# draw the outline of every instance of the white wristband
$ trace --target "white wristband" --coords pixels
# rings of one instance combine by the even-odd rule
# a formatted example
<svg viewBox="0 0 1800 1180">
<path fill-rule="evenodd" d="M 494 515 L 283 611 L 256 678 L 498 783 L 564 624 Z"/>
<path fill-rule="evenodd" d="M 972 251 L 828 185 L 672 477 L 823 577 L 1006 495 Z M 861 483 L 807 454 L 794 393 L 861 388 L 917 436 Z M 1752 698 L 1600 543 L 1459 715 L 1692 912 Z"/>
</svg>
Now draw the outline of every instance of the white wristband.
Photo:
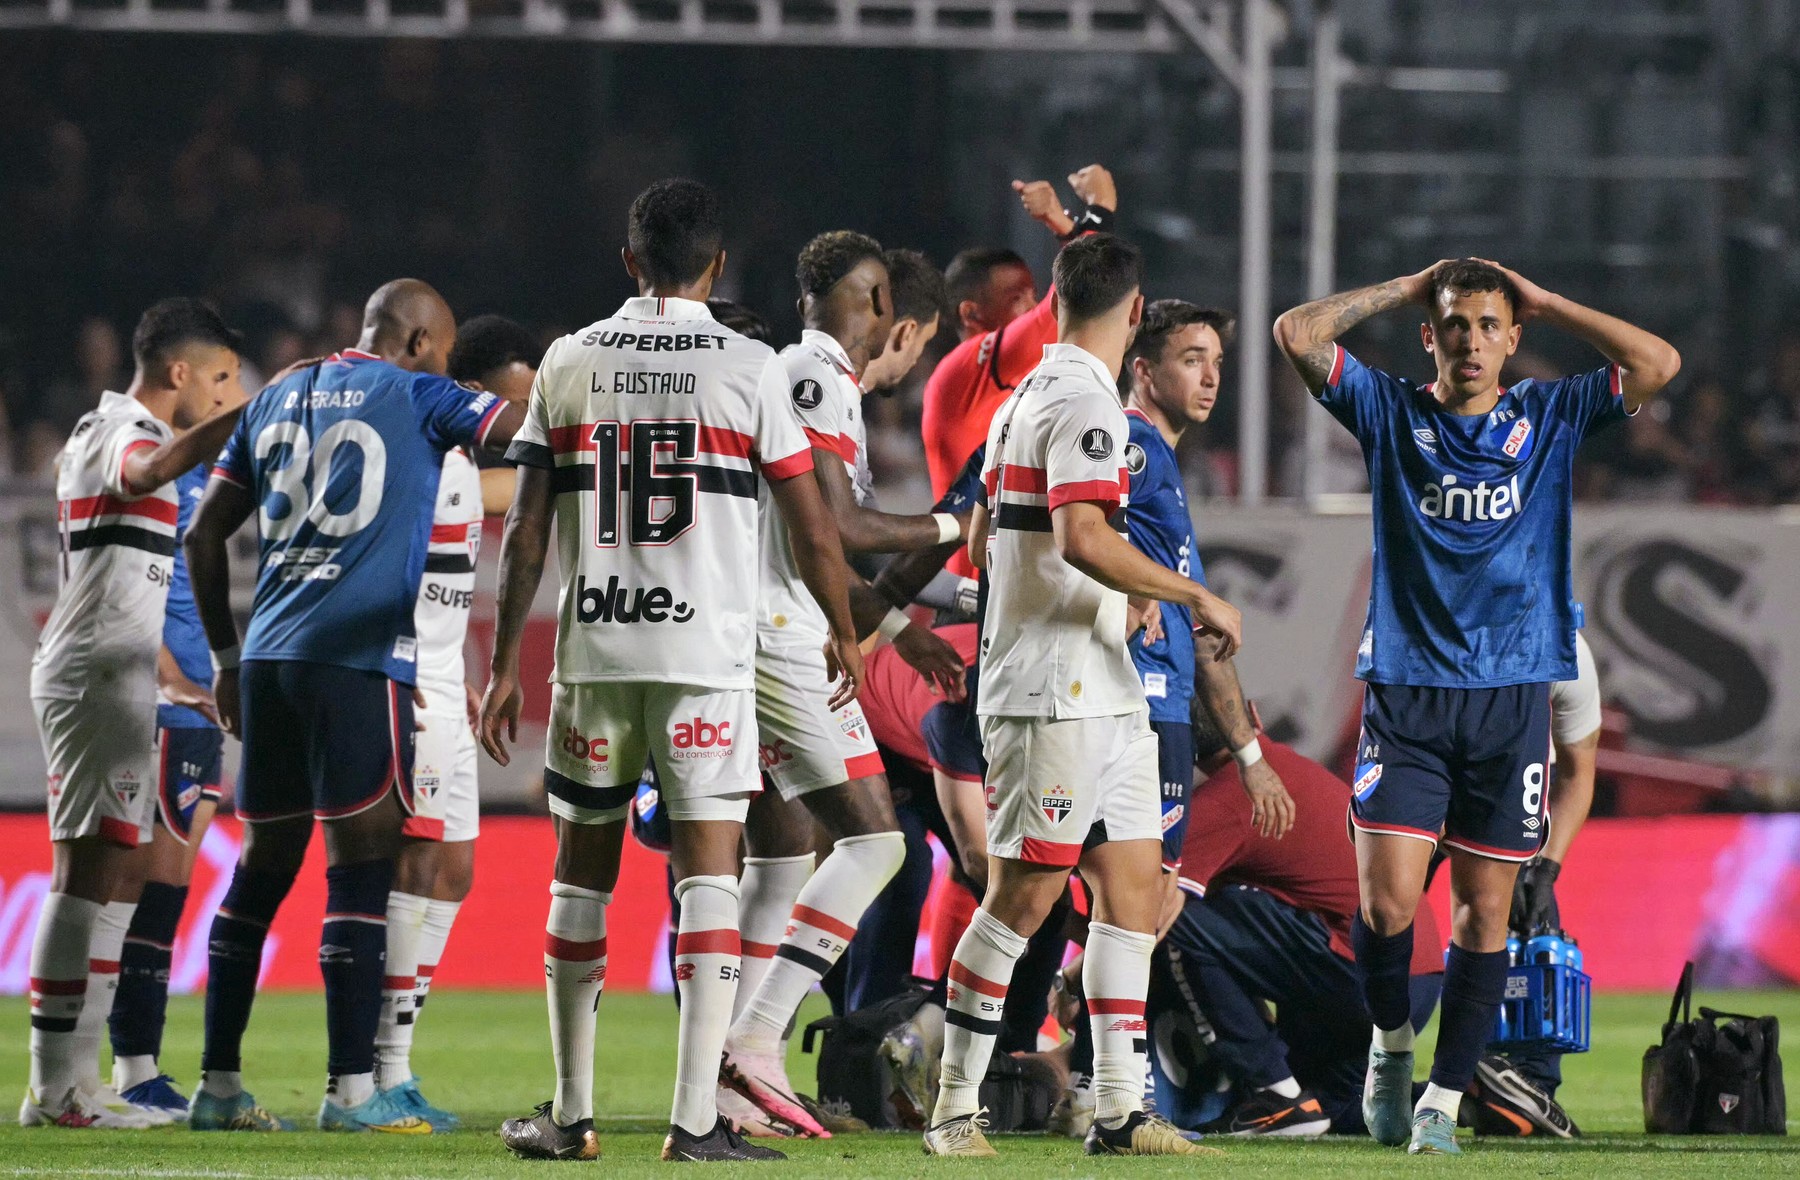
<svg viewBox="0 0 1800 1180">
<path fill-rule="evenodd" d="M 211 656 L 213 667 L 216 674 L 222 671 L 236 670 L 240 667 L 241 657 L 241 645 L 235 644 L 225 649 L 212 651 Z"/>
<path fill-rule="evenodd" d="M 1246 770 L 1262 760 L 1263 755 L 1258 738 L 1253 737 L 1250 741 L 1240 748 L 1233 751 L 1232 756 L 1241 770 Z"/>
<path fill-rule="evenodd" d="M 891 607 L 877 627 L 878 634 L 891 641 L 901 632 L 911 625 L 912 619 L 899 609 Z"/>
<path fill-rule="evenodd" d="M 961 524 L 954 515 L 947 513 L 933 513 L 932 517 L 937 523 L 939 532 L 938 543 L 942 544 L 960 540 L 963 534 Z"/>
</svg>

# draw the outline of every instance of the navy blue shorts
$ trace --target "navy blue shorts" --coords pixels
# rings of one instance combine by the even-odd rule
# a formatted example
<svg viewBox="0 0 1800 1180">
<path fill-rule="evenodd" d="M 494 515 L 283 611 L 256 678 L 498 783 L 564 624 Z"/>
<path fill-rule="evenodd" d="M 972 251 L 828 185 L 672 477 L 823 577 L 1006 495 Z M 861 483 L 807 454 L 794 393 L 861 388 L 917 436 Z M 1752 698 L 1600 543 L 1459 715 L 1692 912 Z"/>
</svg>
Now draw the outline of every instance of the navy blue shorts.
<svg viewBox="0 0 1800 1180">
<path fill-rule="evenodd" d="M 1194 743 L 1192 726 L 1188 723 L 1151 720 L 1150 724 L 1158 739 L 1163 847 L 1163 863 L 1172 868 L 1180 864 L 1194 777 Z"/>
<path fill-rule="evenodd" d="M 243 662 L 240 683 L 243 732 L 243 757 L 236 802 L 238 817 L 250 822 L 283 819 L 309 814 L 321 819 L 344 818 L 376 805 L 390 790 L 396 790 L 408 816 L 412 813 L 414 730 L 412 690 L 376 672 L 310 662 L 253 660 Z"/>
<path fill-rule="evenodd" d="M 1357 829 L 1437 841 L 1440 835 L 1447 846 L 1503 860 L 1524 861 L 1536 854 L 1547 827 L 1547 773 L 1550 745 L 1549 685 L 1540 683 L 1485 689 L 1412 687 L 1369 683 L 1366 688 L 1350 818 Z"/>
<path fill-rule="evenodd" d="M 159 786 L 157 800 L 157 820 L 184 844 L 188 842 L 195 808 L 202 800 L 219 801 L 221 792 L 224 735 L 221 729 L 206 727 L 159 728 Z"/>
</svg>

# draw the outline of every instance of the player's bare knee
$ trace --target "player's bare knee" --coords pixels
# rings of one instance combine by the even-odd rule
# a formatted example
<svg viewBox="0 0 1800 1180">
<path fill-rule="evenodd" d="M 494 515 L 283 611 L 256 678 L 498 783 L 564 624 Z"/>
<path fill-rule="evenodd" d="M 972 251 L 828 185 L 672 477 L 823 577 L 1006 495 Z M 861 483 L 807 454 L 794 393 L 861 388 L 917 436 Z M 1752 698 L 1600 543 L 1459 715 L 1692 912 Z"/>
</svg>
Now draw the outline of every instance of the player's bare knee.
<svg viewBox="0 0 1800 1180">
<path fill-rule="evenodd" d="M 466 899 L 472 890 L 474 871 L 473 840 L 445 844 L 440 851 L 438 869 L 428 896 L 439 901 L 460 902 Z"/>
<path fill-rule="evenodd" d="M 1365 897 L 1361 906 L 1363 921 L 1376 935 L 1387 936 L 1401 933 L 1413 923 L 1419 900 L 1415 896 L 1410 901 L 1388 893 L 1374 893 Z"/>
<path fill-rule="evenodd" d="M 893 807 L 890 789 L 885 775 L 878 774 L 852 780 L 842 784 L 808 793 L 806 803 L 814 818 L 835 842 L 850 837 L 899 832 L 898 819 Z"/>
<path fill-rule="evenodd" d="M 314 821 L 309 814 L 289 820 L 250 822 L 245 825 L 239 863 L 243 868 L 274 874 L 284 874 L 291 878 L 298 874 L 309 842 Z"/>
<path fill-rule="evenodd" d="M 399 892 L 420 896 L 428 895 L 438 876 L 441 866 L 443 845 L 437 841 L 410 839 L 403 841 L 396 862 L 392 888 Z"/>
<path fill-rule="evenodd" d="M 581 824 L 561 820 L 557 824 L 558 847 L 554 867 L 554 880 L 601 892 L 611 892 L 618 882 L 620 849 L 624 826 L 623 819 L 605 824 Z"/>
</svg>

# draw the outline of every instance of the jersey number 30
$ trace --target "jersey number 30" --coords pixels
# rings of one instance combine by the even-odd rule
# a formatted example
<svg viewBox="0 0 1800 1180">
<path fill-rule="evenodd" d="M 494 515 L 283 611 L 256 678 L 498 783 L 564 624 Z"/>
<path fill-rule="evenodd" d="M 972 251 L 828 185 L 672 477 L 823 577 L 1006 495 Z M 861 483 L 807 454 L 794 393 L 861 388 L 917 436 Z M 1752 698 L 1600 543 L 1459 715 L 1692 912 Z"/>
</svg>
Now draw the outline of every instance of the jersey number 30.
<svg viewBox="0 0 1800 1180">
<path fill-rule="evenodd" d="M 629 424 L 629 542 L 633 545 L 668 545 L 695 525 L 698 474 L 682 465 L 694 463 L 698 457 L 698 421 L 691 420 L 640 420 Z M 620 543 L 621 439 L 625 426 L 612 420 L 596 423 L 591 436 L 595 446 L 595 544 L 599 547 L 615 547 Z"/>
<path fill-rule="evenodd" d="M 285 465 L 264 468 L 267 490 L 259 511 L 262 534 L 270 540 L 290 540 L 303 521 L 311 523 L 321 535 L 346 538 L 374 522 L 382 503 L 386 462 L 385 445 L 375 429 L 363 421 L 348 418 L 333 425 L 320 435 L 316 450 L 304 426 L 296 422 L 277 422 L 266 427 L 256 436 L 254 455 L 259 464 L 281 446 L 289 448 Z M 340 488 L 337 507 L 327 503 L 334 459 L 343 446 L 353 446 L 362 453 L 361 476 L 352 498 Z M 271 510 L 280 496 L 280 515 Z"/>
</svg>

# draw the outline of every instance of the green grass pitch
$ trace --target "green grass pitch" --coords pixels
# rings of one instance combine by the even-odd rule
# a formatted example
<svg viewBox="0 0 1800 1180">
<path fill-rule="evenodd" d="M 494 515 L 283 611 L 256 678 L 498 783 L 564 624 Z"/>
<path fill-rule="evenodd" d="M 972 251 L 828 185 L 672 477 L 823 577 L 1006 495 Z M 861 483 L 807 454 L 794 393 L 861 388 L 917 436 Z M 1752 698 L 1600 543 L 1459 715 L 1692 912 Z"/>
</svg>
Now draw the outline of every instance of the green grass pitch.
<svg viewBox="0 0 1800 1180">
<path fill-rule="evenodd" d="M 1227 1141 L 1225 1157 L 1181 1160 L 1088 1159 L 1072 1141 L 1023 1136 L 1000 1136 L 998 1161 L 929 1161 L 912 1134 L 873 1134 L 791 1144 L 788 1164 L 731 1166 L 806 1178 L 972 1176 L 1026 1180 L 1196 1172 L 1251 1177 L 1371 1176 L 1375 1169 L 1521 1177 L 1800 1176 L 1800 1139 L 1647 1138 L 1640 1132 L 1639 1061 L 1667 1009 L 1663 997 L 1607 996 L 1596 998 L 1594 1052 L 1568 1058 L 1563 1098 L 1588 1137 L 1576 1143 L 1465 1140 L 1461 1159 L 1413 1159 L 1365 1141 Z M 498 1122 L 550 1096 L 551 1069 L 542 997 L 523 993 L 462 993 L 435 991 L 422 1021 L 415 1062 L 431 1098 L 464 1116 L 465 1131 L 432 1137 L 333 1136 L 311 1131 L 282 1135 L 197 1135 L 177 1127 L 137 1133 L 19 1129 L 8 1116 L 0 1132 L 0 1176 L 257 1178 L 505 1176 L 579 1171 L 584 1165 L 531 1163 L 510 1158 L 494 1135 Z M 596 1098 L 602 1117 L 602 1168 L 606 1177 L 645 1175 L 668 1166 L 656 1162 L 672 1084 L 674 1012 L 668 997 L 617 995 L 602 1001 Z M 323 1010 L 318 994 L 261 995 L 246 1045 L 247 1083 L 265 1105 L 307 1126 L 317 1109 L 324 1073 Z M 189 1089 L 197 1076 L 201 1002 L 190 996 L 172 1001 L 163 1064 Z M 0 1066 L 21 1094 L 26 1070 L 26 1007 L 22 999 L 0 1000 Z M 1707 1003 L 1734 1010 L 1778 1014 L 1790 1030 L 1800 1030 L 1800 993 L 1708 994 Z M 813 1074 L 796 1040 L 791 1072 L 804 1089 Z M 805 1015 L 823 1008 L 815 995 Z"/>
</svg>

